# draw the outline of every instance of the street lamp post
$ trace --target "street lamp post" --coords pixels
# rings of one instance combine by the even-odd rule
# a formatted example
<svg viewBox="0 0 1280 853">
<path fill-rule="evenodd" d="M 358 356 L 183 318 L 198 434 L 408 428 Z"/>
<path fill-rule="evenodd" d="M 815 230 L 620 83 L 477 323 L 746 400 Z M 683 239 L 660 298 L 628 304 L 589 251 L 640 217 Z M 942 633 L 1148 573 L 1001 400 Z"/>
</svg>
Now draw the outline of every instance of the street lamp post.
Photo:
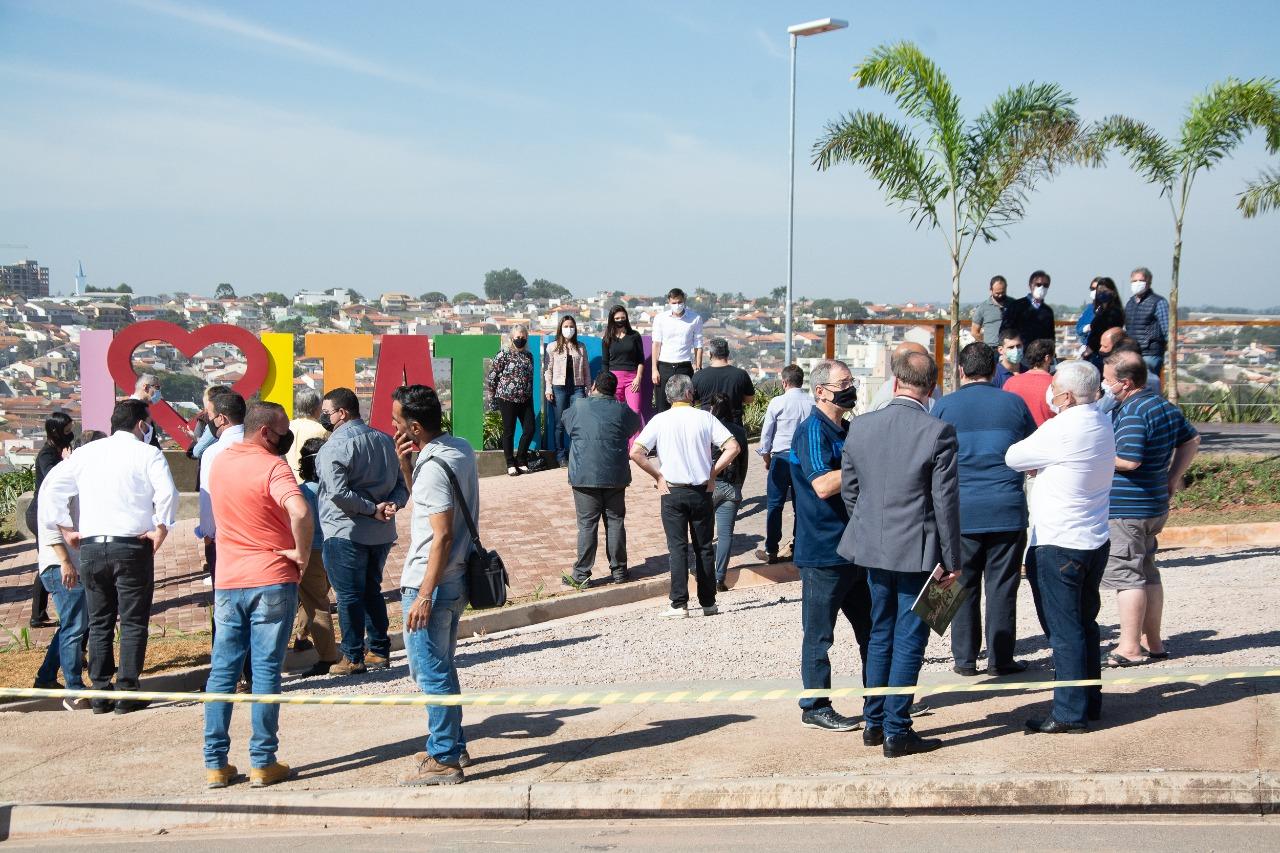
<svg viewBox="0 0 1280 853">
<path fill-rule="evenodd" d="M 789 186 L 786 295 L 785 326 L 785 347 L 784 364 L 792 364 L 793 350 L 793 283 L 794 221 L 795 147 L 795 122 L 796 60 L 798 37 L 816 35 L 848 27 L 847 22 L 839 19 L 825 18 L 789 27 L 790 59 Z"/>
</svg>

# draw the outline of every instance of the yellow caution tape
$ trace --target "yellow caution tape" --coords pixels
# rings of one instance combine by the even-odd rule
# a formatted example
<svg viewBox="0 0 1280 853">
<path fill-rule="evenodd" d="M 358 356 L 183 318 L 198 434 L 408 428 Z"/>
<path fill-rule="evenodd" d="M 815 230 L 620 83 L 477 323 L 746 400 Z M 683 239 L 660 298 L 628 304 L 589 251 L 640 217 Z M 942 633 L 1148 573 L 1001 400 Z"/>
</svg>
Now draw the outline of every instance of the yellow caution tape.
<svg viewBox="0 0 1280 853">
<path fill-rule="evenodd" d="M 220 694 L 158 691 L 56 690 L 30 688 L 0 688 L 0 698 L 78 698 L 159 702 L 218 702 L 293 705 L 423 706 L 441 705 L 514 706 L 548 707 L 731 702 L 752 702 L 807 698 L 913 694 L 919 696 L 948 693 L 1040 691 L 1063 687 L 1116 686 L 1185 683 L 1201 684 L 1236 679 L 1280 678 L 1280 669 L 1239 671 L 1214 670 L 1064 681 L 948 683 L 876 688 L 848 687 L 825 689 L 775 688 L 765 689 L 653 690 L 631 693 L 608 690 L 572 692 L 483 692 L 448 695 L 398 695 Z"/>
</svg>

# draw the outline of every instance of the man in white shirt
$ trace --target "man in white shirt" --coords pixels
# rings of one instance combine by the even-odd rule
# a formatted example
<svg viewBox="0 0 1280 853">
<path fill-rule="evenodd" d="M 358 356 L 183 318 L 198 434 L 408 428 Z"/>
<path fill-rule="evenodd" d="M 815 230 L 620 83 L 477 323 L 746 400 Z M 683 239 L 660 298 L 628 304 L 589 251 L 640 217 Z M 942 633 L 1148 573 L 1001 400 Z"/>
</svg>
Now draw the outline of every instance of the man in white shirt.
<svg viewBox="0 0 1280 853">
<path fill-rule="evenodd" d="M 154 431 L 146 403 L 130 398 L 117 402 L 111 418 L 111 437 L 83 447 L 58 467 L 68 469 L 52 486 L 48 498 L 67 544 L 80 548 L 81 578 L 86 590 L 89 614 L 90 676 L 94 689 L 111 690 L 113 672 L 117 690 L 136 691 L 145 656 L 154 587 L 154 553 L 161 547 L 173 522 L 178 494 L 162 452 L 149 444 Z M 146 707 L 146 702 L 93 700 L 94 713 L 128 713 Z M 119 621 L 120 661 L 117 672 L 113 646 L 117 617 Z M 79 497 L 79 529 L 69 510 L 72 497 Z"/>
<path fill-rule="evenodd" d="M 794 491 L 791 474 L 791 444 L 795 430 L 811 413 L 815 404 L 813 395 L 803 390 L 804 372 L 799 366 L 792 364 L 783 368 L 781 376 L 783 393 L 770 401 L 766 410 L 758 452 L 763 458 L 767 471 L 766 535 L 764 549 L 756 551 L 756 558 L 771 564 L 779 561 L 783 509 L 788 499 L 792 500 L 794 513 Z M 794 516 L 791 539 L 795 538 Z"/>
<path fill-rule="evenodd" d="M 712 497 L 716 477 L 731 465 L 741 450 L 729 430 L 713 415 L 692 406 L 693 392 L 692 378 L 678 373 L 669 379 L 664 390 L 673 408 L 654 416 L 636 438 L 631 451 L 631 460 L 652 477 L 661 496 L 661 515 L 669 549 L 670 583 L 670 606 L 662 615 L 676 617 L 688 616 L 688 551 L 691 534 L 695 561 L 697 593 L 703 616 L 717 613 L 715 572 L 713 546 L 714 524 Z M 713 448 L 722 449 L 720 457 L 713 463 Z M 655 463 L 649 457 L 650 450 L 657 452 L 659 461 Z"/>
<path fill-rule="evenodd" d="M 1054 416 L 1029 437 L 1008 448 L 1004 461 L 1017 471 L 1040 471 L 1030 498 L 1031 534 L 1027 571 L 1041 623 L 1051 643 L 1056 680 L 1098 679 L 1101 673 L 1100 638 L 1097 617 L 1100 607 L 1100 586 L 1109 551 L 1108 509 L 1116 445 L 1110 420 L 1096 406 L 1101 381 L 1096 368 L 1083 360 L 1060 363 L 1048 392 Z M 1028 730 L 1039 733 L 1077 733 L 1087 730 L 1088 721 L 1101 718 L 1101 688 L 1055 688 L 1051 715 L 1026 721 Z"/>
<path fill-rule="evenodd" d="M 247 409 L 246 400 L 237 393 L 229 391 L 214 397 L 210 400 L 210 428 L 216 431 L 218 440 L 204 451 L 200 459 L 199 472 L 199 521 L 194 534 L 203 541 L 206 562 L 211 578 L 216 572 L 216 523 L 209 484 L 213 463 L 222 452 L 232 445 L 241 443 L 244 438 L 244 421 Z"/>
<path fill-rule="evenodd" d="M 703 322 L 698 313 L 687 310 L 685 292 L 679 288 L 671 288 L 667 297 L 669 311 L 654 318 L 651 331 L 652 351 L 652 381 L 655 387 L 655 405 L 659 413 L 667 411 L 673 403 L 665 392 L 668 380 L 673 376 L 679 374 L 692 377 L 695 371 L 702 368 L 703 350 Z"/>
</svg>

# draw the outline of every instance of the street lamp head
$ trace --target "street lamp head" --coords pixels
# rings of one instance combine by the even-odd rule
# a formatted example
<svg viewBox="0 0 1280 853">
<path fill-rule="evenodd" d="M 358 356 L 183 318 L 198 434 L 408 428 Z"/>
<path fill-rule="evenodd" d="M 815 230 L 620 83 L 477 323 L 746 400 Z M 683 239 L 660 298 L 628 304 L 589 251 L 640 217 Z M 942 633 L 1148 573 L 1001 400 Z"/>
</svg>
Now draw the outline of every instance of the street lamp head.
<svg viewBox="0 0 1280 853">
<path fill-rule="evenodd" d="M 845 28 L 849 25 L 847 21 L 830 18 L 825 18 L 788 27 L 788 33 L 794 36 L 810 36 Z"/>
</svg>

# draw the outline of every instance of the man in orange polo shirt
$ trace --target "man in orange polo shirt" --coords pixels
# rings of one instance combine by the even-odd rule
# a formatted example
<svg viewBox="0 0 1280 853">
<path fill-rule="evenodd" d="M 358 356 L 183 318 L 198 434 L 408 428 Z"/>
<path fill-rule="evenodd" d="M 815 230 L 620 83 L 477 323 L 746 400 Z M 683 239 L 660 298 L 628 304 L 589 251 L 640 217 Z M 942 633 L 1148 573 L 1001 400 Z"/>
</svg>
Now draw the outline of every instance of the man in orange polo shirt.
<svg viewBox="0 0 1280 853">
<path fill-rule="evenodd" d="M 257 694 L 272 694 L 280 691 L 282 667 L 296 610 L 300 569 L 308 564 L 312 545 L 314 520 L 284 456 L 293 442 L 286 413 L 279 404 L 256 402 L 247 410 L 243 442 L 226 448 L 214 462 L 209 476 L 218 533 L 218 568 L 215 580 L 215 622 L 217 627 L 206 693 L 232 693 L 246 655 L 252 655 L 253 691 Z M 253 704 L 250 746 L 250 785 L 257 788 L 287 779 L 290 767 L 277 761 L 279 705 Z M 232 706 L 228 703 L 205 704 L 204 753 L 208 788 L 223 788 L 236 777 L 236 768 L 228 763 Z"/>
</svg>

